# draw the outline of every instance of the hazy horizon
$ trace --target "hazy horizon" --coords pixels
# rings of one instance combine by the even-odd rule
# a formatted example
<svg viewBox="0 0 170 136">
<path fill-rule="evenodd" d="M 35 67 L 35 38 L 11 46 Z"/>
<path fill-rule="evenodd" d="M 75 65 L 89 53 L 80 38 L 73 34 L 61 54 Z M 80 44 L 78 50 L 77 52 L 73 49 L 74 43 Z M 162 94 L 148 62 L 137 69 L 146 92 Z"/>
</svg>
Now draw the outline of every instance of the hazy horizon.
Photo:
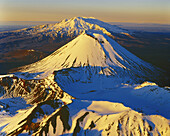
<svg viewBox="0 0 170 136">
<path fill-rule="evenodd" d="M 51 23 L 58 23 L 63 20 L 58 20 L 60 21 L 0 21 L 0 25 L 32 25 L 36 24 L 35 25 L 45 24 L 48 23 L 46 24 Z M 109 22 L 111 21 L 105 21 L 108 23 L 113 23 L 114 26 L 114 23 L 117 24 L 131 24 L 129 25 L 133 24 L 140 25 L 142 24 L 143 25 L 147 24 L 145 25 L 160 25 L 167 26 L 165 25 L 170 26 L 170 22 L 169 24 L 167 23 L 155 23 L 149 22 L 151 23 L 147 22 L 143 23 L 138 22 L 134 23 L 136 22 L 121 22 L 117 21 L 119 22 L 114 21 L 112 22 L 113 21 Z M 68 18 L 66 19 L 70 19 L 72 18 Z M 103 21 L 102 19 L 101 21 Z"/>
</svg>

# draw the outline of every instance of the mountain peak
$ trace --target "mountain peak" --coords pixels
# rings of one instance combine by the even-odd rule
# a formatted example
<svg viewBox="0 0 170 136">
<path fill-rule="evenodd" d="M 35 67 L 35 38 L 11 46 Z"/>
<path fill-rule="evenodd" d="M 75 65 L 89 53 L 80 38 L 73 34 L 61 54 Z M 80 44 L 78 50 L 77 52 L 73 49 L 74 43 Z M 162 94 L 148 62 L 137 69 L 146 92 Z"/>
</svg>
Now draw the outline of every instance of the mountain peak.
<svg viewBox="0 0 170 136">
<path fill-rule="evenodd" d="M 33 73 L 39 73 L 33 78 L 43 78 L 56 71 L 69 68 L 75 67 L 79 67 L 83 68 L 85 67 L 89 67 L 89 66 L 99 74 L 109 75 L 126 76 L 131 76 L 129 77 L 136 75 L 141 77 L 145 77 L 151 74 L 147 71 L 154 71 L 154 68 L 149 64 L 143 61 L 122 47 L 111 38 L 99 31 L 84 31 L 83 33 L 76 38 L 47 57 L 42 60 L 27 66 L 21 68 L 20 72 Z"/>
<path fill-rule="evenodd" d="M 71 18 L 71 20 L 75 20 L 86 19 L 97 19 L 93 17 L 78 16 L 76 17 Z"/>
<path fill-rule="evenodd" d="M 63 29 L 62 30 L 62 31 L 66 31 L 72 33 L 79 33 L 79 34 L 84 30 L 99 30 L 108 35 L 111 35 L 111 33 L 118 33 L 122 34 L 127 33 L 129 32 L 116 26 L 114 26 L 99 20 L 94 18 L 95 17 L 75 17 L 70 19 L 65 19 L 63 20 L 59 23 L 55 25 L 56 28 L 54 29 L 59 28 Z"/>
<path fill-rule="evenodd" d="M 97 19 L 93 17 L 89 17 L 79 16 L 78 17 L 74 17 L 69 19 L 64 19 L 61 21 L 62 23 L 67 22 L 75 21 L 76 22 L 81 20 L 90 19 L 97 20 Z"/>
</svg>

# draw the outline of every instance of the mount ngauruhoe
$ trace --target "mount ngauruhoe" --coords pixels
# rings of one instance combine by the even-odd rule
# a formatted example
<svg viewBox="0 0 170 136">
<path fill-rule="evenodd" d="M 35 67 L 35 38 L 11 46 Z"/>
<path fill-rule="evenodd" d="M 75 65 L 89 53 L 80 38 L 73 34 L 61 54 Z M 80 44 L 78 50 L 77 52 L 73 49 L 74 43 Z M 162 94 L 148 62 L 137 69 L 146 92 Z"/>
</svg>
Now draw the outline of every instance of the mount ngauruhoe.
<svg viewBox="0 0 170 136">
<path fill-rule="evenodd" d="M 132 136 L 140 135 L 144 136 L 153 135 L 157 135 L 170 136 L 170 99 L 169 87 L 159 87 L 155 82 L 159 81 L 162 71 L 137 57 L 118 44 L 114 39 L 114 33 L 129 35 L 128 31 L 119 28 L 108 24 L 93 18 L 80 17 L 76 17 L 69 20 L 66 19 L 57 24 L 50 25 L 38 26 L 28 29 L 19 30 L 11 33 L 22 33 L 26 35 L 41 35 L 43 40 L 43 35 L 48 35 L 51 37 L 60 37 L 59 42 L 66 43 L 62 47 L 43 59 L 31 64 L 18 68 L 16 72 L 6 75 L 0 76 L 0 135 L 32 135 L 36 136 L 47 135 L 51 136 L 62 135 L 85 135 L 90 136 L 94 135 L 127 136 L 134 135 Z M 69 37 L 69 41 L 65 39 Z"/>
<path fill-rule="evenodd" d="M 96 73 L 100 74 L 111 75 L 121 77 L 129 77 L 129 80 L 134 79 L 134 80 L 143 79 L 143 80 L 148 79 L 153 80 L 151 79 L 160 74 L 158 70 L 149 64 L 143 61 L 122 47 L 112 39 L 105 34 L 100 31 L 96 31 L 88 31 L 83 33 L 73 40 L 59 49 L 47 57 L 35 63 L 20 68 L 21 74 L 23 75 L 25 71 L 25 77 L 29 77 L 29 73 L 31 77 L 35 76 L 34 79 L 43 78 L 51 74 L 55 71 L 76 67 L 77 68 L 84 68 L 92 73 Z"/>
</svg>

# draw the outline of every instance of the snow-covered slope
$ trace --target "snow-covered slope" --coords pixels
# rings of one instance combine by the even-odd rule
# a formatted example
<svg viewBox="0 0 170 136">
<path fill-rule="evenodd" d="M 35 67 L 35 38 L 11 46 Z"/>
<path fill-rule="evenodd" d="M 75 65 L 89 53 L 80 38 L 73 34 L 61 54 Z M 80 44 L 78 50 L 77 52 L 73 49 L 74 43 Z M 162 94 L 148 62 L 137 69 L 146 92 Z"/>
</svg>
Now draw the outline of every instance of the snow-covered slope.
<svg viewBox="0 0 170 136">
<path fill-rule="evenodd" d="M 137 112 L 128 107 L 126 107 L 119 103 L 113 103 L 105 101 L 86 101 L 74 100 L 73 103 L 66 105 L 61 101 L 54 100 L 52 101 L 47 101 L 33 106 L 25 110 L 18 111 L 19 113 L 12 117 L 3 117 L 3 122 L 0 126 L 3 127 L 2 134 L 15 135 L 21 134 L 26 135 L 47 135 L 51 136 L 66 135 L 70 136 L 75 135 L 85 135 L 89 136 L 96 135 L 94 136 L 100 135 L 107 136 L 105 135 L 112 136 L 118 136 L 141 135 L 145 136 L 152 135 L 156 136 L 157 135 L 161 135 L 168 136 L 170 133 L 169 125 L 170 121 L 161 116 L 155 115 L 146 115 Z M 9 124 L 6 126 L 4 125 Z"/>
<path fill-rule="evenodd" d="M 168 136 L 170 132 L 169 122 L 168 118 L 170 117 L 169 113 L 170 105 L 168 88 L 160 88 L 155 83 L 147 82 L 131 86 L 127 84 L 118 85 L 117 79 L 108 77 L 104 75 L 95 77 L 87 82 L 86 76 L 81 78 L 81 74 L 73 69 L 71 73 L 66 71 L 62 73 L 59 71 L 44 79 L 36 80 L 26 80 L 18 78 L 13 75 L 6 76 L 2 76 L 0 80 L 0 91 L 5 90 L 0 99 L 0 127 L 1 135 L 16 135 L 20 134 L 29 135 L 43 135 L 47 134 L 51 136 L 56 135 L 81 135 L 86 134 L 87 136 L 94 135 L 132 135 L 157 135 Z M 82 79 L 76 81 L 74 77 Z M 19 97 L 25 98 L 23 100 Z M 77 100 L 70 100 L 73 98 Z M 70 77 L 71 74 L 73 78 Z M 29 103 L 29 105 L 25 103 Z"/>
<path fill-rule="evenodd" d="M 126 77 L 128 76 L 136 80 L 139 78 L 144 79 L 150 79 L 154 78 L 153 73 L 157 72 L 156 68 L 145 62 L 140 59 L 128 51 L 117 43 L 111 38 L 99 31 L 86 31 L 70 42 L 47 57 L 37 62 L 20 68 L 20 73 L 16 73 L 17 75 L 24 74 L 25 71 L 25 76 L 29 77 L 33 77 L 33 73 L 35 79 L 43 78 L 51 74 L 55 71 L 73 67 L 82 67 L 86 68 L 90 67 L 90 71 L 92 71 L 92 73 L 95 73 L 107 75 L 112 75 L 122 77 Z"/>
<path fill-rule="evenodd" d="M 99 100 L 106 101 L 123 103 L 124 105 L 132 108 L 133 109 L 146 114 L 156 114 L 161 115 L 167 118 L 170 118 L 170 95 L 169 90 L 168 88 L 160 87 L 154 83 L 145 82 L 141 84 L 137 83 L 139 84 L 123 83 L 130 78 L 129 77 L 125 78 L 121 78 L 113 76 L 98 75 L 91 73 L 93 72 L 90 73 L 91 77 L 87 77 L 88 71 L 82 72 L 84 70 L 77 68 L 70 68 L 72 69 L 57 71 L 55 74 L 55 80 L 61 88 L 71 95 L 82 100 Z"/>
<path fill-rule="evenodd" d="M 61 37 L 80 35 L 47 57 L 35 63 L 19 68 L 18 72 L 8 75 L 0 76 L 0 135 L 47 135 L 51 136 L 55 135 L 85 135 L 89 136 L 94 135 L 107 135 L 114 136 L 119 135 L 123 136 L 136 135 L 148 136 L 149 135 L 155 135 L 170 136 L 170 119 L 170 94 L 168 88 L 160 88 L 157 84 L 150 82 L 141 82 L 149 79 L 153 80 L 159 76 L 159 69 L 145 62 L 128 51 L 112 39 L 111 33 L 127 33 L 115 27 L 114 28 L 103 22 L 92 18 L 77 17 L 69 20 L 65 20 L 52 26 L 37 28 L 37 32 L 49 34 L 54 31 Z M 31 29 L 26 32 L 33 34 L 36 29 Z"/>
<path fill-rule="evenodd" d="M 64 20 L 60 22 L 60 23 L 53 26 L 52 29 L 57 31 L 60 33 L 58 34 L 64 35 L 64 33 L 67 33 L 67 35 L 73 34 L 72 33 L 77 35 L 81 34 L 84 30 L 99 30 L 106 34 L 111 36 L 111 33 L 119 33 L 124 34 L 128 33 L 128 31 L 118 27 L 119 26 L 114 26 L 99 20 L 91 17 L 76 17 L 69 19 L 70 20 L 66 19 Z"/>
</svg>

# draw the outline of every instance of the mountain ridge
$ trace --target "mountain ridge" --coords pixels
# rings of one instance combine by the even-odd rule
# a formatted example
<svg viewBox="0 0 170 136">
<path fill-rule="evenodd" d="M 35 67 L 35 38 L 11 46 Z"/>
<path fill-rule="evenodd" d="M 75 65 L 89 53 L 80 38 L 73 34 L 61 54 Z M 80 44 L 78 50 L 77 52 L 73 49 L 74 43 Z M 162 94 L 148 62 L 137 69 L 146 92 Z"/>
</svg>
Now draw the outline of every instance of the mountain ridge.
<svg viewBox="0 0 170 136">
<path fill-rule="evenodd" d="M 0 76 L 0 135 L 7 135 L 11 136 L 16 135 L 48 135 L 52 136 L 61 135 L 109 135 L 107 136 L 118 135 L 142 135 L 146 136 L 151 135 L 157 135 L 168 136 L 170 133 L 170 122 L 169 118 L 170 108 L 170 98 L 169 88 L 162 88 L 152 82 L 143 82 L 147 80 L 156 80 L 161 72 L 159 69 L 144 61 L 132 54 L 116 42 L 107 30 L 98 26 L 95 18 L 75 18 L 65 20 L 59 25 L 62 32 L 68 33 L 75 32 L 78 36 L 45 58 L 34 63 L 19 68 L 17 72 L 7 75 Z M 61 39 L 64 40 L 64 36 L 60 32 Z M 114 29 L 117 34 L 121 32 Z M 87 24 L 91 21 L 92 25 Z M 64 30 L 61 25 L 65 26 Z"/>
</svg>

